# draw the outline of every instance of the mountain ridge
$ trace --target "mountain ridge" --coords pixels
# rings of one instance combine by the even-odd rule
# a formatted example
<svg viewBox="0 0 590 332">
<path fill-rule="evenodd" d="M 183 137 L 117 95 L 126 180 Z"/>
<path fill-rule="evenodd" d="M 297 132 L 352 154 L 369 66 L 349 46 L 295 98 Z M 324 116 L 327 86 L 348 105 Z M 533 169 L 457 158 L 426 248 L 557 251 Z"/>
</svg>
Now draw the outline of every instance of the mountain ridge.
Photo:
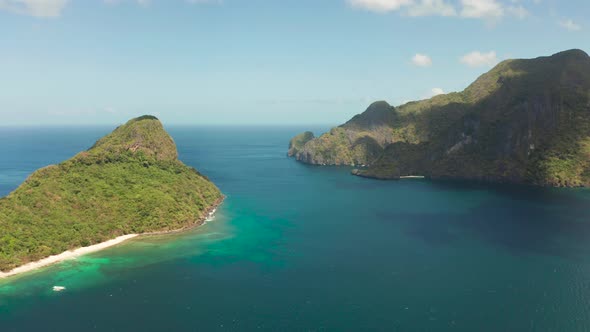
<svg viewBox="0 0 590 332">
<path fill-rule="evenodd" d="M 386 179 L 395 179 L 416 173 L 433 178 L 473 179 L 502 182 L 527 183 L 551 186 L 590 186 L 588 146 L 590 139 L 590 57 L 582 50 L 569 50 L 549 56 L 527 59 L 505 60 L 478 78 L 464 90 L 392 107 L 390 113 L 373 111 L 377 107 L 373 103 L 365 112 L 354 117 L 343 125 L 332 129 L 327 133 L 306 143 L 294 156 L 299 161 L 312 164 L 366 166 L 355 171 L 355 175 Z M 382 102 L 378 102 L 378 108 L 387 108 Z"/>
</svg>

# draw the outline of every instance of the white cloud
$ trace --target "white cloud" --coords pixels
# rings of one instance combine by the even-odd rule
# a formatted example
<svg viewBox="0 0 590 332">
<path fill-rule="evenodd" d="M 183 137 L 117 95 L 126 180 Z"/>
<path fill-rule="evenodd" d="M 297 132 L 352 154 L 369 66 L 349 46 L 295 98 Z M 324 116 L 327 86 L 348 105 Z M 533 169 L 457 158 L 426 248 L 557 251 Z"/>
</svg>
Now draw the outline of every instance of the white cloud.
<svg viewBox="0 0 590 332">
<path fill-rule="evenodd" d="M 560 20 L 559 25 L 562 27 L 570 31 L 577 31 L 581 30 L 581 26 L 573 21 L 572 19 L 569 19 L 561 21 Z"/>
<path fill-rule="evenodd" d="M 444 89 L 438 88 L 434 88 L 430 91 L 434 94 L 432 95 L 438 95 L 446 93 L 442 90 Z"/>
<path fill-rule="evenodd" d="M 413 4 L 414 0 L 348 0 L 348 2 L 352 7 L 364 9 L 370 11 L 379 12 L 383 13 L 386 12 L 395 11 L 401 8 L 401 7 Z"/>
<path fill-rule="evenodd" d="M 461 0 L 463 7 L 461 12 L 461 16 L 468 18 L 477 18 L 496 19 L 502 17 L 504 14 L 504 10 L 503 5 L 495 0 Z"/>
<path fill-rule="evenodd" d="M 460 58 L 460 62 L 470 67 L 488 66 L 492 66 L 498 63 L 498 59 L 495 51 L 491 51 L 487 53 L 482 53 L 478 51 L 475 51 L 467 54 Z"/>
<path fill-rule="evenodd" d="M 104 3 L 109 4 L 118 4 L 126 1 L 130 2 L 134 2 L 142 6 L 147 6 L 151 4 L 153 0 L 103 0 Z M 186 3 L 191 4 L 220 4 L 224 1 L 222 0 L 184 0 Z"/>
<path fill-rule="evenodd" d="M 441 16 L 448 17 L 459 16 L 464 18 L 483 19 L 493 24 L 505 16 L 510 16 L 523 19 L 530 15 L 529 11 L 522 5 L 520 0 L 512 0 L 503 2 L 499 0 L 457 0 L 459 8 L 454 5 L 454 1 L 446 0 L 347 0 L 348 4 L 352 7 L 380 13 L 399 11 L 406 15 L 411 17 L 432 16 Z M 212 0 L 186 0 L 189 1 L 214 1 Z M 536 4 L 538 0 L 532 0 Z"/>
<path fill-rule="evenodd" d="M 431 97 L 433 97 L 439 95 L 445 94 L 444 90 L 441 88 L 433 88 L 431 91 Z"/>
<path fill-rule="evenodd" d="M 454 7 L 443 0 L 347 0 L 349 4 L 353 7 L 375 12 L 383 13 L 395 11 L 399 10 L 403 8 L 407 8 L 406 14 L 413 17 L 420 16 L 455 16 L 457 13 Z M 203 2 L 208 0 L 199 0 Z M 188 0 L 192 2 L 196 0 Z"/>
<path fill-rule="evenodd" d="M 187 0 L 185 1 L 191 4 L 220 4 L 224 1 L 222 0 Z"/>
<path fill-rule="evenodd" d="M 515 17 L 520 19 L 524 19 L 529 16 L 529 12 L 521 5 L 517 5 L 519 6 L 508 6 L 506 9 L 507 13 Z"/>
<path fill-rule="evenodd" d="M 424 99 L 429 99 L 435 96 L 445 94 L 444 90 L 441 88 L 433 88 L 426 94 L 421 98 Z"/>
<path fill-rule="evenodd" d="M 36 17 L 45 17 L 47 18 L 60 16 L 62 11 L 66 6 L 69 0 L 0 0 L 0 10 L 5 10 L 14 13 Z"/>
<path fill-rule="evenodd" d="M 408 7 L 407 15 L 415 17 L 420 16 L 446 16 L 444 17 L 452 16 L 456 16 L 457 12 L 451 4 L 447 3 L 443 0 L 423 0 L 419 3 Z"/>
<path fill-rule="evenodd" d="M 151 0 L 131 0 L 134 2 L 142 6 L 146 6 L 150 4 L 151 2 Z M 111 4 L 118 4 L 125 1 L 126 0 L 103 0 L 104 3 Z"/>
<path fill-rule="evenodd" d="M 432 65 L 432 60 L 428 55 L 420 54 L 416 54 L 412 59 L 412 63 L 417 66 L 422 67 L 428 67 Z"/>
</svg>

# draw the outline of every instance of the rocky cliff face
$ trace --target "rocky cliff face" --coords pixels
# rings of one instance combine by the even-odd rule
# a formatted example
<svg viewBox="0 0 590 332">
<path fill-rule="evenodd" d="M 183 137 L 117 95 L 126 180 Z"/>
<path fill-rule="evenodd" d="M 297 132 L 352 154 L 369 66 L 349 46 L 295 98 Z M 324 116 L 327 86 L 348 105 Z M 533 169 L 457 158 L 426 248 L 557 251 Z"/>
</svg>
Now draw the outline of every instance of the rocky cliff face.
<svg viewBox="0 0 590 332">
<path fill-rule="evenodd" d="M 357 165 L 364 162 L 370 166 L 354 172 L 362 176 L 393 179 L 408 175 L 423 175 L 435 178 L 458 178 L 557 186 L 590 186 L 590 59 L 584 51 L 572 50 L 550 56 L 527 60 L 510 60 L 502 62 L 489 72 L 483 75 L 462 92 L 438 96 L 428 100 L 413 102 L 398 107 L 376 112 L 373 106 L 344 125 L 306 143 L 295 157 L 300 161 L 315 164 L 336 164 Z M 356 146 L 361 138 L 370 139 L 374 149 L 359 150 Z"/>
<path fill-rule="evenodd" d="M 307 163 L 321 165 L 366 165 L 371 163 L 382 153 L 385 146 L 393 141 L 392 130 L 389 125 L 396 116 L 394 108 L 384 101 L 374 102 L 364 113 L 358 115 L 343 125 L 332 129 L 327 133 L 319 137 L 306 140 L 305 144 L 301 145 L 290 154 L 300 161 Z M 294 138 L 292 142 L 302 135 L 302 133 Z"/>
<path fill-rule="evenodd" d="M 315 138 L 314 134 L 309 131 L 307 131 L 303 133 L 296 136 L 292 139 L 291 140 L 289 145 L 288 156 L 292 157 L 296 155 L 302 150 L 306 143 L 307 143 Z"/>
</svg>

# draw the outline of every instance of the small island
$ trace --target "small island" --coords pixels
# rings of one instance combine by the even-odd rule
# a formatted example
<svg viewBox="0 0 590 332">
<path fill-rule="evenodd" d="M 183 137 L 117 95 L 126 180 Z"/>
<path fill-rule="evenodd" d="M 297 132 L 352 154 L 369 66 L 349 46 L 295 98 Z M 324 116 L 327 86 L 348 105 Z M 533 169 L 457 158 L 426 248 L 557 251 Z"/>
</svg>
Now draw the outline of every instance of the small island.
<svg viewBox="0 0 590 332">
<path fill-rule="evenodd" d="M 143 116 L 129 121 L 98 141 L 89 149 L 64 162 L 37 170 L 21 185 L 6 197 L 0 199 L 0 277 L 5 277 L 50 264 L 73 256 L 98 250 L 116 244 L 140 234 L 185 230 L 202 224 L 209 215 L 222 201 L 224 197 L 218 188 L 206 177 L 179 160 L 175 143 L 157 118 L 152 116 Z"/>
<path fill-rule="evenodd" d="M 344 124 L 316 138 L 308 133 L 301 134 L 292 139 L 289 149 L 289 155 L 304 163 L 316 165 L 346 165 L 356 167 L 351 173 L 358 176 L 381 179 L 421 178 L 446 179 L 458 179 L 565 187 L 590 187 L 590 57 L 583 50 L 570 50 L 549 56 L 532 59 L 505 60 L 479 78 L 462 92 L 451 93 L 394 107 L 383 101 L 374 102 L 364 113 L 357 115 Z"/>
</svg>

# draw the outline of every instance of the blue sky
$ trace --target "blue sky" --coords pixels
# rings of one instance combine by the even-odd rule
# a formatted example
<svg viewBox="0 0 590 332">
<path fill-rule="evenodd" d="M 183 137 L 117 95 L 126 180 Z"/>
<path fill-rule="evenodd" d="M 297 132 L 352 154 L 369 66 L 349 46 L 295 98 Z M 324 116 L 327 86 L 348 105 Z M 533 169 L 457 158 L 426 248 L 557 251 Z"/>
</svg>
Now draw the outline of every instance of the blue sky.
<svg viewBox="0 0 590 332">
<path fill-rule="evenodd" d="M 364 110 L 374 100 L 386 100 L 394 105 L 444 92 L 461 90 L 496 63 L 507 58 L 530 58 L 574 48 L 590 51 L 590 1 L 583 0 L 188 0 L 0 0 L 0 74 L 0 125 L 91 124 L 116 124 L 142 114 L 155 114 L 168 124 L 337 124 Z"/>
</svg>

